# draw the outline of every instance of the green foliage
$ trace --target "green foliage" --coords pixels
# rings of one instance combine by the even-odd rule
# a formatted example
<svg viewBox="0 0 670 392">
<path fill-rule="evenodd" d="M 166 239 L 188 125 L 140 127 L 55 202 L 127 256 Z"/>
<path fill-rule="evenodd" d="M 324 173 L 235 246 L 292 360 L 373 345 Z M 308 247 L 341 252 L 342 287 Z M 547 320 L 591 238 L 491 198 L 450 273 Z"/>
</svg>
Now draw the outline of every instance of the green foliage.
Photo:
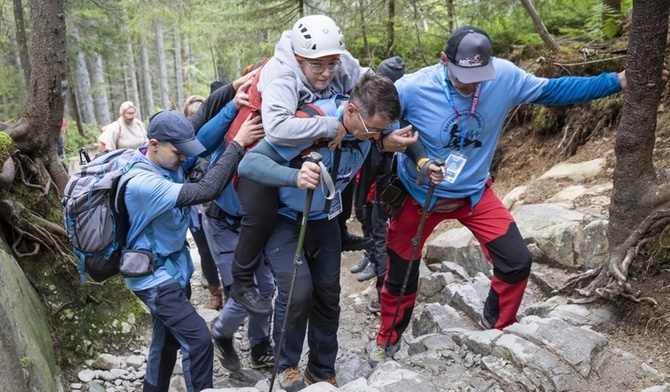
<svg viewBox="0 0 670 392">
<path fill-rule="evenodd" d="M 35 370 L 36 365 L 33 359 L 29 357 L 21 357 L 19 361 L 21 367 L 29 372 L 31 372 Z"/>
<path fill-rule="evenodd" d="M 101 131 L 95 124 L 83 124 L 84 129 L 86 136 L 82 138 L 77 129 L 75 120 L 68 120 L 66 129 L 64 135 L 64 144 L 66 156 L 78 156 L 80 147 L 89 148 L 98 144 L 97 138 Z"/>
</svg>

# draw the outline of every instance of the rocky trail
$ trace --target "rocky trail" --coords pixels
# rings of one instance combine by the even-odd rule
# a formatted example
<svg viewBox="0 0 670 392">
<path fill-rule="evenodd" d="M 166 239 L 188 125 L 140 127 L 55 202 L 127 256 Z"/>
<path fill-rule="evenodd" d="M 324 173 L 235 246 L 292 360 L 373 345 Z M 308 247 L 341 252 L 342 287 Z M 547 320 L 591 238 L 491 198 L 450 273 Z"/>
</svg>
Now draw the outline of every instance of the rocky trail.
<svg viewBox="0 0 670 392">
<path fill-rule="evenodd" d="M 476 324 L 490 283 L 490 270 L 476 242 L 466 230 L 453 225 L 441 225 L 429 239 L 422 264 L 418 300 L 411 323 L 396 357 L 372 369 L 366 360 L 376 334 L 379 318 L 366 307 L 374 291 L 374 281 L 358 282 L 349 269 L 361 259 L 362 252 L 343 252 L 341 274 L 342 295 L 339 334 L 340 348 L 336 366 L 339 389 L 323 382 L 307 387 L 304 391 L 388 392 L 461 391 L 634 391 L 655 392 L 670 391 L 670 347 L 667 329 L 670 319 L 667 301 L 661 301 L 655 310 L 646 305 L 625 301 L 584 304 L 572 303 L 570 297 L 554 294 L 554 290 L 576 273 L 595 267 L 608 253 L 606 237 L 607 208 L 611 191 L 611 140 L 606 137 L 593 143 L 595 149 L 585 149 L 568 161 L 554 165 L 546 158 L 540 163 L 529 154 L 526 161 L 506 162 L 507 172 L 498 173 L 501 180 L 493 188 L 510 208 L 535 260 L 517 323 L 502 330 L 483 330 Z M 109 391 L 140 391 L 147 344 L 143 342 L 143 347 L 130 354 L 110 353 L 111 363 L 93 364 L 79 373 L 79 380 L 70 384 L 70 390 Z M 215 362 L 214 391 L 264 392 L 268 390 L 271 369 L 257 371 L 249 368 L 246 332 L 243 326 L 237 334 L 236 344 L 244 369 L 233 375 Z M 657 295 L 668 298 L 669 271 L 661 270 L 645 277 L 632 279 L 633 284 L 658 288 Z M 219 312 L 202 309 L 209 293 L 201 286 L 199 270 L 193 280 L 193 302 L 206 320 L 211 324 Z M 185 391 L 179 363 L 175 370 L 171 391 Z M 524 148 L 534 150 L 539 147 L 520 142 Z M 193 250 L 194 262 L 198 265 L 197 252 Z M 357 223 L 349 225 L 356 231 Z"/>
</svg>

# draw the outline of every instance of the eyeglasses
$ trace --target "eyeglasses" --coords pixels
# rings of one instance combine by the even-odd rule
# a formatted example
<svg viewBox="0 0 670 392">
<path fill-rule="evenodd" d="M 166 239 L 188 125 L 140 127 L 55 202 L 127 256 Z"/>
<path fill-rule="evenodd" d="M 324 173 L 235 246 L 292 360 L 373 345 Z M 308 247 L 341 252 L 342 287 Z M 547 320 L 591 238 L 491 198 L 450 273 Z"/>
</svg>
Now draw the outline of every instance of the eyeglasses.
<svg viewBox="0 0 670 392">
<path fill-rule="evenodd" d="M 356 111 L 361 122 L 364 128 L 366 136 L 367 135 L 373 135 L 378 134 L 384 131 L 384 129 L 374 130 L 369 130 L 362 117 L 360 113 L 356 107 Z"/>
<path fill-rule="evenodd" d="M 337 60 L 324 65 L 323 63 L 315 62 L 304 61 L 308 66 L 313 73 L 318 74 L 323 73 L 327 68 L 331 72 L 337 71 L 341 65 L 341 61 Z"/>
</svg>

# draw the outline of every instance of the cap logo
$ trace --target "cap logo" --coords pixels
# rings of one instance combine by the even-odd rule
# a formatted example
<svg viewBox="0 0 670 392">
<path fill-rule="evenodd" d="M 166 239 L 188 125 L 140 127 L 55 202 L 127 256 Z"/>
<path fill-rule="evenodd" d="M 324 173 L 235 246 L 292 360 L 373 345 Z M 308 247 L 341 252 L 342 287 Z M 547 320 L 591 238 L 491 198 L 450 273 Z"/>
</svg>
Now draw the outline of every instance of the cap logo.
<svg viewBox="0 0 670 392">
<path fill-rule="evenodd" d="M 481 59 L 481 54 L 476 54 L 476 55 L 459 60 L 458 66 L 462 67 L 479 67 L 483 65 L 483 63 Z"/>
</svg>

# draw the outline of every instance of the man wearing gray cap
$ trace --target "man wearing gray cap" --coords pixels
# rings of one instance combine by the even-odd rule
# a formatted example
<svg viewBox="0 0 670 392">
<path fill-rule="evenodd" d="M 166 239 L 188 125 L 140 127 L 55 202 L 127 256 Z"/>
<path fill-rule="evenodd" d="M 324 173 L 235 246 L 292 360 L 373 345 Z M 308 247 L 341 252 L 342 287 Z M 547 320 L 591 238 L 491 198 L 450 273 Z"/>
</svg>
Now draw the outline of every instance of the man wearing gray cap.
<svg viewBox="0 0 670 392">
<path fill-rule="evenodd" d="M 213 348 L 208 328 L 189 300 L 191 290 L 189 280 L 194 270 L 185 236 L 190 223 L 190 206 L 213 200 L 231 180 L 244 153 L 244 147 L 254 142 L 243 126 L 219 161 L 196 183 L 186 183 L 182 165 L 188 157 L 203 154 L 207 149 L 196 137 L 193 126 L 182 113 L 175 111 L 163 111 L 151 117 L 148 132 L 148 146 L 139 147 L 131 161 L 132 177 L 127 181 L 124 197 L 130 223 L 127 239 L 127 246 L 121 265 L 121 272 L 127 285 L 149 308 L 152 320 L 152 336 L 143 391 L 168 391 L 170 380 L 177 357 L 177 351 L 181 348 L 183 373 L 188 392 L 212 388 Z M 238 111 L 231 109 L 230 121 Z"/>
<path fill-rule="evenodd" d="M 439 222 L 449 219 L 458 220 L 474 234 L 485 256 L 493 266 L 493 276 L 480 321 L 481 327 L 501 329 L 515 322 L 532 264 L 531 256 L 511 215 L 490 188 L 492 181 L 489 172 L 497 141 L 502 130 L 507 113 L 517 105 L 525 103 L 552 105 L 572 104 L 600 98 L 619 92 L 625 85 L 625 73 L 607 73 L 592 77 L 565 77 L 550 79 L 537 77 L 524 71 L 509 61 L 492 56 L 492 46 L 488 33 L 475 27 L 467 26 L 458 29 L 449 37 L 445 51 L 441 53 L 439 63 L 405 76 L 396 82 L 401 102 L 403 116 L 419 134 L 419 140 L 402 154 L 398 154 L 398 188 L 407 195 L 395 206 L 399 211 L 391 219 L 387 233 L 388 270 L 381 294 L 381 324 L 375 347 L 370 354 L 370 363 L 374 364 L 394 355 L 399 347 L 401 335 L 409 324 L 416 297 L 420 259 L 424 242 Z M 424 228 L 413 252 L 413 237 L 417 232 L 428 190 L 428 184 L 417 180 L 438 169 L 433 163 L 438 157 L 445 161 L 445 177 L 436 185 L 425 220 Z M 406 271 L 410 278 L 405 281 Z"/>
</svg>

